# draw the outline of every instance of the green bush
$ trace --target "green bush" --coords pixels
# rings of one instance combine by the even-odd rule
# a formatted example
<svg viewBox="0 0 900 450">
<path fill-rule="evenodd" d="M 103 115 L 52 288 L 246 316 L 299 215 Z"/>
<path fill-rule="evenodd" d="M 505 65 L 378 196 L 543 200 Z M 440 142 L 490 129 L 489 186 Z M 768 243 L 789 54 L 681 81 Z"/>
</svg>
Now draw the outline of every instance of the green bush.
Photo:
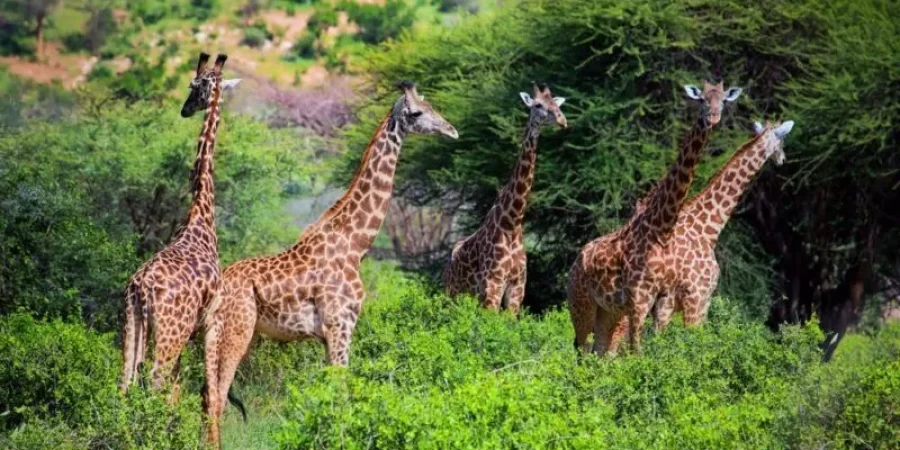
<svg viewBox="0 0 900 450">
<path fill-rule="evenodd" d="M 509 315 L 483 311 L 470 299 L 451 301 L 441 295 L 433 296 L 421 282 L 401 277 L 384 265 L 367 265 L 364 277 L 373 298 L 367 301 L 354 337 L 349 371 L 323 366 L 321 352 L 307 351 L 299 359 L 309 366 L 288 377 L 287 421 L 275 437 L 281 448 L 750 448 L 822 448 L 853 448 L 860 444 L 886 449 L 896 441 L 897 355 L 900 344 L 900 326 L 888 327 L 874 339 L 853 336 L 862 352 L 839 355 L 832 364 L 821 364 L 817 344 L 823 336 L 815 326 L 787 328 L 775 335 L 760 326 L 748 324 L 739 313 L 741 304 L 716 297 L 710 310 L 710 323 L 700 328 L 686 328 L 678 324 L 647 340 L 642 356 L 625 355 L 612 360 L 577 356 L 571 347 L 572 331 L 566 311 L 551 311 L 541 317 L 526 315 L 517 321 Z M 835 410 L 835 398 L 846 397 Z"/>
<path fill-rule="evenodd" d="M 268 31 L 264 22 L 260 22 L 244 29 L 244 36 L 241 43 L 250 47 L 257 48 L 262 47 L 267 40 L 272 39 L 273 35 Z"/>
<path fill-rule="evenodd" d="M 184 119 L 178 115 L 179 105 L 172 102 L 126 102 L 99 95 L 80 99 L 78 116 L 54 121 L 35 120 L 0 137 L 0 158 L 7 163 L 0 169 L 0 201 L 4 211 L 0 223 L 0 299 L 0 313 L 22 310 L 49 317 L 70 317 L 80 312 L 88 322 L 102 330 L 115 329 L 122 289 L 128 277 L 144 259 L 167 243 L 184 216 L 189 199 L 186 187 L 196 153 L 196 140 L 202 118 Z M 220 255 L 225 265 L 241 257 L 279 251 L 299 235 L 282 209 L 285 200 L 313 191 L 317 185 L 315 154 L 322 142 L 292 130 L 270 130 L 263 124 L 238 116 L 228 116 L 226 105 L 216 153 L 216 202 Z"/>
<path fill-rule="evenodd" d="M 377 44 L 389 39 L 396 39 L 405 30 L 411 27 L 415 20 L 417 10 L 404 0 L 386 0 L 383 5 L 368 3 L 346 2 L 342 3 L 342 8 L 345 9 L 350 19 L 360 27 L 359 39 L 368 44 Z"/>
<path fill-rule="evenodd" d="M 66 324 L 60 321 L 40 322 L 27 315 L 0 316 L 0 409 L 7 412 L 0 418 L 0 446 L 7 448 L 95 448 L 174 449 L 199 448 L 200 404 L 198 395 L 185 393 L 177 406 L 170 406 L 164 393 L 153 394 L 141 389 L 133 389 L 124 397 L 119 394 L 116 386 L 121 364 L 118 349 L 112 345 L 113 335 L 100 335 L 76 324 Z"/>
</svg>

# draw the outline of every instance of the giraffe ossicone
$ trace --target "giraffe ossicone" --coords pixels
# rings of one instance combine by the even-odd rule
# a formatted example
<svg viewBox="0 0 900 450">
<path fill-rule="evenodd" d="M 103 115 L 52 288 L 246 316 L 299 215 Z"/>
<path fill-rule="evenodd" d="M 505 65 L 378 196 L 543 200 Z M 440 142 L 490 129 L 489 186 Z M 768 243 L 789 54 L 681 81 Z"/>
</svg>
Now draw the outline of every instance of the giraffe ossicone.
<svg viewBox="0 0 900 450">
<path fill-rule="evenodd" d="M 520 97 L 529 110 L 529 117 L 520 153 L 510 181 L 502 189 L 483 223 L 474 233 L 455 244 L 442 276 L 445 289 L 450 296 L 466 293 L 477 296 L 484 307 L 496 310 L 500 309 L 505 296 L 505 307 L 513 313 L 518 313 L 524 298 L 527 259 L 523 242 L 523 225 L 527 199 L 533 183 L 538 138 L 542 127 L 555 124 L 562 128 L 567 128 L 567 119 L 559 108 L 566 100 L 561 97 L 553 97 L 548 87 L 533 83 L 533 96 L 520 91 Z"/>
</svg>

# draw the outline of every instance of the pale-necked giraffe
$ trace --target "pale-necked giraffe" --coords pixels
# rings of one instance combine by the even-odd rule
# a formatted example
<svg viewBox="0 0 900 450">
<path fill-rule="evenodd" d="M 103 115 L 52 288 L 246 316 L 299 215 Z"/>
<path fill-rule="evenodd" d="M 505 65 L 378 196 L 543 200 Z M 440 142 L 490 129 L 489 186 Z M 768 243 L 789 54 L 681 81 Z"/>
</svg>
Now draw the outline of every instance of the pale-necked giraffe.
<svg viewBox="0 0 900 450">
<path fill-rule="evenodd" d="M 697 325 L 705 319 L 711 296 L 717 285 L 719 274 L 719 268 L 715 255 L 715 247 L 721 233 L 751 181 L 769 159 L 780 166 L 784 161 L 783 141 L 794 125 L 793 120 L 779 123 L 754 124 L 755 136 L 741 146 L 723 167 L 714 176 L 705 188 L 685 205 L 680 214 L 672 237 L 666 246 L 654 248 L 648 259 L 651 265 L 648 272 L 655 290 L 661 293 L 653 309 L 655 330 L 661 331 L 666 327 L 675 311 L 683 309 L 685 325 Z M 611 342 L 610 350 L 615 352 L 620 336 L 628 334 L 628 322 L 623 320 Z"/>
<path fill-rule="evenodd" d="M 359 265 L 379 231 L 389 206 L 395 172 L 403 140 L 409 134 L 440 134 L 456 139 L 457 131 L 418 95 L 412 82 L 398 84 L 403 93 L 383 120 L 363 155 L 361 164 L 347 192 L 303 233 L 295 245 L 275 256 L 243 260 L 232 265 L 223 272 L 223 284 L 219 295 L 208 311 L 206 321 L 206 411 L 208 416 L 207 439 L 218 447 L 218 420 L 222 413 L 225 398 L 239 364 L 246 354 L 254 333 L 260 333 L 281 342 L 312 338 L 325 342 L 330 364 L 347 366 L 351 338 L 365 295 L 359 273 Z"/>
<path fill-rule="evenodd" d="M 627 317 L 635 329 L 642 329 L 644 320 L 655 299 L 655 293 L 651 292 L 645 281 L 645 273 L 648 252 L 655 246 L 664 245 L 671 236 L 679 212 L 685 201 L 695 170 L 712 128 L 719 123 L 724 103 L 736 101 L 741 92 L 741 88 L 731 88 L 726 91 L 721 80 L 715 84 L 705 81 L 703 90 L 691 85 L 684 86 L 687 97 L 701 102 L 699 117 L 685 138 L 677 158 L 664 179 L 652 189 L 644 203 L 645 207 L 637 211 L 624 226 L 611 233 L 586 244 L 579 253 L 569 272 L 568 301 L 576 336 L 575 348 L 584 348 L 587 336 L 593 332 L 595 337 L 594 351 L 600 354 L 605 353 L 622 316 Z M 641 333 L 631 333 L 632 348 L 639 351 Z"/>
<path fill-rule="evenodd" d="M 472 234 L 455 244 L 443 274 L 443 283 L 448 294 L 452 296 L 462 293 L 476 294 L 484 307 L 495 310 L 499 309 L 505 292 L 507 310 L 518 314 L 524 295 L 526 276 L 526 255 L 523 244 L 523 222 L 527 200 L 533 183 L 538 141 L 541 127 L 554 124 L 564 128 L 568 125 L 559 107 L 566 99 L 559 97 L 553 98 L 548 87 L 539 88 L 535 83 L 533 87 L 534 97 L 524 92 L 519 93 L 530 112 L 520 154 L 511 179 L 501 190 L 481 227 Z"/>
<path fill-rule="evenodd" d="M 201 53 L 194 78 L 190 85 L 190 93 L 181 110 L 182 117 L 190 117 L 197 111 L 206 111 L 197 147 L 197 155 L 190 179 L 193 199 L 187 216 L 170 244 L 141 266 L 128 282 L 125 292 L 124 317 L 122 336 L 124 366 L 120 389 L 124 392 L 136 379 L 148 346 L 148 331 L 153 333 L 154 346 L 152 375 L 153 387 L 158 388 L 166 378 L 177 381 L 178 363 L 182 350 L 198 324 L 201 310 L 209 304 L 219 286 L 220 274 L 215 227 L 213 160 L 217 129 L 220 117 L 220 98 L 223 90 L 233 88 L 240 80 L 222 80 L 222 68 L 228 56 L 219 54 L 212 68 L 208 66 L 209 54 Z"/>
</svg>

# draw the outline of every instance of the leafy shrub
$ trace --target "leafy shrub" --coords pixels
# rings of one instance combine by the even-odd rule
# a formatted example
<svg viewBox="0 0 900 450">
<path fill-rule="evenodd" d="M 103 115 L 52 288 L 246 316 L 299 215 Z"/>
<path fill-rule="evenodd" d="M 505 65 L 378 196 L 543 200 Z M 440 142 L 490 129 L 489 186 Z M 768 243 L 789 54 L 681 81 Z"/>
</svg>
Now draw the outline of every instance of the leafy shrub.
<svg viewBox="0 0 900 450">
<path fill-rule="evenodd" d="M 124 397 L 117 392 L 116 384 L 121 364 L 118 351 L 112 344 L 112 335 L 99 335 L 80 326 L 56 321 L 43 323 L 25 315 L 0 316 L 0 409 L 10 412 L 0 419 L 0 429 L 5 433 L 0 442 L 5 448 L 173 448 L 199 448 L 200 404 L 198 396 L 188 393 L 182 396 L 178 406 L 170 406 L 164 394 L 154 394 L 141 389 L 133 389 Z"/>
<path fill-rule="evenodd" d="M 220 6 L 219 0 L 190 0 L 190 6 L 187 10 L 186 16 L 202 22 L 214 17 Z"/>
<path fill-rule="evenodd" d="M 0 219 L 0 294 L 0 313 L 24 310 L 46 317 L 70 317 L 82 314 L 88 322 L 102 330 L 115 329 L 122 286 L 141 261 L 165 244 L 181 221 L 190 197 L 184 191 L 194 159 L 200 118 L 185 120 L 178 115 L 179 105 L 168 102 L 125 102 L 98 95 L 80 99 L 81 115 L 50 123 L 38 119 L 0 136 L 0 158 L 7 163 L 0 170 L 0 204 L 5 212 Z M 298 137 L 296 130 L 270 130 L 263 124 L 237 116 L 227 120 L 218 137 L 216 174 L 218 235 L 222 260 L 226 264 L 240 257 L 277 251 L 296 238 L 299 230 L 288 225 L 281 206 L 285 200 L 314 190 L 316 139 Z"/>
<path fill-rule="evenodd" d="M 318 39 L 315 33 L 307 31 L 298 38 L 293 45 L 292 50 L 293 54 L 300 58 L 308 59 L 312 59 L 318 56 L 319 51 L 318 44 Z"/>
<path fill-rule="evenodd" d="M 244 28 L 244 36 L 241 43 L 250 47 L 257 48 L 262 47 L 266 41 L 272 39 L 273 35 L 268 31 L 264 22 L 259 22 L 249 27 Z"/>
<path fill-rule="evenodd" d="M 350 19 L 360 27 L 359 38 L 364 42 L 370 44 L 377 44 L 389 39 L 396 39 L 401 32 L 411 27 L 415 20 L 416 10 L 404 0 L 386 0 L 383 5 L 371 3 L 343 2 L 341 7 L 346 10 Z"/>
</svg>

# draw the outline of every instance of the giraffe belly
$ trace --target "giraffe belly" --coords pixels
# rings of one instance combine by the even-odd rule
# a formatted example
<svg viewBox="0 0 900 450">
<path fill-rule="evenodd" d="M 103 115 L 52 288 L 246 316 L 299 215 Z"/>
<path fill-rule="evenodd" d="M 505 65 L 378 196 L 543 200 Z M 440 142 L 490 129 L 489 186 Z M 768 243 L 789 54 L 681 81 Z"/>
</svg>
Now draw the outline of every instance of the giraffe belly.
<svg viewBox="0 0 900 450">
<path fill-rule="evenodd" d="M 275 310 L 262 310 L 256 326 L 256 332 L 275 340 L 284 342 L 314 338 L 322 338 L 323 334 L 321 317 L 318 313 L 312 301 L 300 301 L 295 303 L 294 307 Z"/>
</svg>

